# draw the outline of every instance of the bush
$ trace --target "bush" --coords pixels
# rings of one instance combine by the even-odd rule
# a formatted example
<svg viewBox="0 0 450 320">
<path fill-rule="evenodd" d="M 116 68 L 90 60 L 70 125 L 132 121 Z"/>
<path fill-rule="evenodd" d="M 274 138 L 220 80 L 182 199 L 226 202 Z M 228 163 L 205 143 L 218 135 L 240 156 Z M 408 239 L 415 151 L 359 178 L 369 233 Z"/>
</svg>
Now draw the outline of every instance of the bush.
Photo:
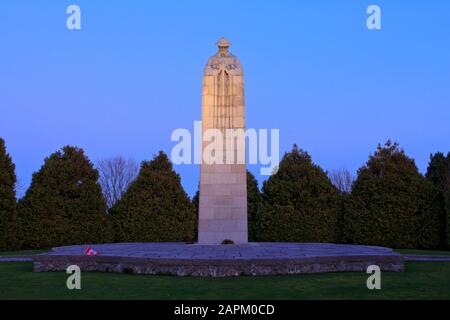
<svg viewBox="0 0 450 320">
<path fill-rule="evenodd" d="M 101 189 L 98 183 L 98 173 L 84 154 L 83 150 L 75 147 L 67 146 L 47 158 L 39 171 L 33 174 L 31 185 L 24 198 L 19 201 L 19 218 L 23 231 L 24 248 L 45 248 L 63 245 L 107 242 L 112 241 L 112 231 Z"/>
<path fill-rule="evenodd" d="M 195 237 L 196 214 L 188 196 L 182 187 L 179 176 L 174 170 L 166 154 L 161 151 L 152 161 L 143 162 L 138 176 L 115 206 L 111 210 L 114 226 L 116 241 L 123 242 L 153 242 L 176 241 L 193 241 Z"/>
<path fill-rule="evenodd" d="M 0 137 L 0 250 L 11 250 L 16 249 L 20 246 L 18 236 L 18 227 L 16 209 L 16 197 L 15 186 L 16 182 L 15 167 L 9 154 L 7 154 L 4 140 Z"/>
<path fill-rule="evenodd" d="M 258 240 L 265 241 L 316 242 L 336 242 L 338 235 L 338 221 L 340 214 L 340 200 L 338 191 L 331 183 L 325 171 L 313 163 L 309 154 L 294 145 L 292 151 L 285 154 L 279 165 L 278 172 L 265 181 L 263 187 L 263 202 L 258 212 L 256 234 Z"/>
<path fill-rule="evenodd" d="M 443 223 L 445 227 L 445 233 L 444 237 L 447 247 L 450 248 L 450 154 L 449 152 L 445 158 L 444 154 L 438 152 L 434 155 L 430 155 L 430 160 L 426 175 L 427 180 L 431 182 L 440 192 L 445 204 L 445 208 L 446 213 L 443 218 Z"/>
<path fill-rule="evenodd" d="M 257 213 L 258 207 L 260 206 L 261 200 L 261 193 L 258 187 L 258 183 L 254 175 L 247 170 L 247 203 L 248 225 L 248 235 L 249 241 L 257 241 L 256 235 L 256 231 L 257 225 L 256 227 Z"/>
<path fill-rule="evenodd" d="M 197 190 L 191 201 L 195 211 L 195 218 L 196 220 L 194 230 L 194 238 L 192 241 L 196 242 L 198 239 L 198 226 L 199 208 L 199 190 Z"/>
<path fill-rule="evenodd" d="M 436 189 L 419 173 L 414 161 L 406 156 L 403 150 L 399 148 L 398 144 L 388 141 L 383 148 L 379 145 L 376 152 L 370 156 L 366 165 L 359 169 L 357 179 L 354 184 L 351 196 L 346 206 L 345 219 L 346 237 L 350 239 L 356 244 L 362 244 L 379 245 L 400 248 L 432 248 L 439 247 L 442 243 L 442 212 L 443 206 L 442 199 Z"/>
</svg>

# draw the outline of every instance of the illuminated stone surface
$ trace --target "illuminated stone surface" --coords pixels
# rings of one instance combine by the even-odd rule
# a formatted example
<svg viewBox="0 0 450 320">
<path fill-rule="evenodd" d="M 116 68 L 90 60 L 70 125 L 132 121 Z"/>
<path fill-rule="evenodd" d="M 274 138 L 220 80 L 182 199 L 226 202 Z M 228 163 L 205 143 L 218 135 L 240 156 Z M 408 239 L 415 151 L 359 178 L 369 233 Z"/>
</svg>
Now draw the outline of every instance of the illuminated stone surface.
<svg viewBox="0 0 450 320">
<path fill-rule="evenodd" d="M 247 219 L 247 199 L 245 153 L 245 136 L 236 138 L 227 146 L 227 129 L 241 130 L 245 131 L 244 91 L 243 70 L 237 58 L 227 51 L 230 45 L 228 40 L 221 38 L 217 44 L 219 48 L 218 53 L 209 59 L 204 71 L 202 99 L 202 136 L 205 137 L 205 132 L 212 129 L 219 131 L 222 136 L 222 154 L 213 152 L 207 154 L 208 148 L 212 141 L 203 141 L 202 146 L 202 157 L 200 180 L 198 240 L 199 244 L 221 244 L 223 240 L 231 240 L 236 244 L 244 244 L 248 242 Z"/>
</svg>

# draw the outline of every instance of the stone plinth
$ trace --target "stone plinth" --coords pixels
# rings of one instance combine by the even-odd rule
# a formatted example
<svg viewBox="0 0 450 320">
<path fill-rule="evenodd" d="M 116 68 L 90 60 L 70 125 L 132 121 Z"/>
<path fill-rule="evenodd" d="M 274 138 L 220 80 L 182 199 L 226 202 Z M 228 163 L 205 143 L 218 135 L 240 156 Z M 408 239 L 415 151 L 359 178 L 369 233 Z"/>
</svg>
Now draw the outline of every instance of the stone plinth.
<svg viewBox="0 0 450 320">
<path fill-rule="evenodd" d="M 54 248 L 50 253 L 33 256 L 33 268 L 34 272 L 53 271 L 65 271 L 69 265 L 78 265 L 83 271 L 120 272 L 142 274 L 158 274 L 184 276 L 207 276 L 216 277 L 249 275 L 253 276 L 352 271 L 365 272 L 370 265 L 378 265 L 382 271 L 391 271 L 398 272 L 404 270 L 404 257 L 388 248 L 367 246 L 305 243 L 251 243 L 244 245 L 201 245 L 177 243 L 118 243 L 110 244 L 92 245 L 93 249 L 99 252 L 99 256 L 83 256 L 86 246 L 74 246 Z"/>
</svg>

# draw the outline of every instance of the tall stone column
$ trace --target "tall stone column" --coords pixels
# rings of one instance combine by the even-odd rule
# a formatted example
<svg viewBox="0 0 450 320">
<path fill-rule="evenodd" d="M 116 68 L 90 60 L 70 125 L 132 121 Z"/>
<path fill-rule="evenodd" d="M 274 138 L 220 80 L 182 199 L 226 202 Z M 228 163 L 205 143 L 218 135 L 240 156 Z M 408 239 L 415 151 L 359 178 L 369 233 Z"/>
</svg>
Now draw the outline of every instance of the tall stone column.
<svg viewBox="0 0 450 320">
<path fill-rule="evenodd" d="M 203 244 L 221 244 L 223 240 L 231 240 L 236 244 L 248 243 L 247 214 L 247 199 L 245 149 L 245 123 L 243 70 L 238 59 L 228 51 L 230 43 L 222 37 L 217 44 L 219 49 L 218 53 L 209 59 L 204 71 L 202 105 L 202 158 L 200 180 L 198 243 Z"/>
</svg>

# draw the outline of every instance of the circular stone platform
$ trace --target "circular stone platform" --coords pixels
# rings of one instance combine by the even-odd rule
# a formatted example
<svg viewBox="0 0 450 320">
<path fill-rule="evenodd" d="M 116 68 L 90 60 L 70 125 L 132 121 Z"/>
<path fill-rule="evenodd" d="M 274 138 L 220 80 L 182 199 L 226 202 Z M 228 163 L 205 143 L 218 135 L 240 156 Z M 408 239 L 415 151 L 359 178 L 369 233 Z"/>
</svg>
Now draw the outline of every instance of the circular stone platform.
<svg viewBox="0 0 450 320">
<path fill-rule="evenodd" d="M 95 256 L 83 256 L 88 245 L 69 246 L 53 248 L 51 252 L 33 257 L 33 270 L 37 272 L 48 271 L 65 271 L 69 265 L 77 265 L 84 271 L 120 272 L 142 274 L 163 274 L 183 276 L 211 276 L 215 277 L 247 275 L 271 275 L 351 271 L 365 271 L 369 265 L 377 265 L 384 271 L 404 271 L 404 257 L 388 248 L 369 246 L 346 245 L 319 243 L 250 243 L 246 245 L 206 245 L 175 243 L 119 243 L 92 245 L 92 249 L 99 253 Z"/>
</svg>

